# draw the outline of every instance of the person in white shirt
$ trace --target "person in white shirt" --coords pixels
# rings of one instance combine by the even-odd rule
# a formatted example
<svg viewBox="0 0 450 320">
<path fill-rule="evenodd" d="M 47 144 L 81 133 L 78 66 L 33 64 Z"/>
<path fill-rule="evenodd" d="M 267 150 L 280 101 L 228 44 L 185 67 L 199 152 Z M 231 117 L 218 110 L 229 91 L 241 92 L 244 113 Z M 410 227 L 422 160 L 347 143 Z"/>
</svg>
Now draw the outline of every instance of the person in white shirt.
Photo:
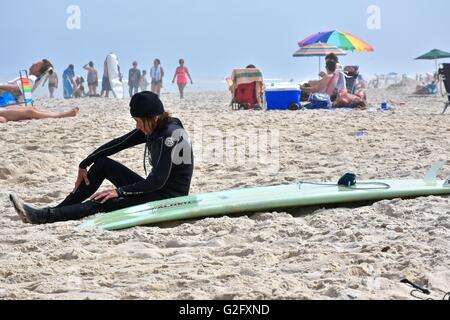
<svg viewBox="0 0 450 320">
<path fill-rule="evenodd" d="M 164 70 L 161 65 L 161 63 L 159 59 L 154 59 L 154 64 L 150 71 L 151 81 L 151 91 L 159 96 L 160 96 L 160 92 L 163 85 Z"/>
</svg>

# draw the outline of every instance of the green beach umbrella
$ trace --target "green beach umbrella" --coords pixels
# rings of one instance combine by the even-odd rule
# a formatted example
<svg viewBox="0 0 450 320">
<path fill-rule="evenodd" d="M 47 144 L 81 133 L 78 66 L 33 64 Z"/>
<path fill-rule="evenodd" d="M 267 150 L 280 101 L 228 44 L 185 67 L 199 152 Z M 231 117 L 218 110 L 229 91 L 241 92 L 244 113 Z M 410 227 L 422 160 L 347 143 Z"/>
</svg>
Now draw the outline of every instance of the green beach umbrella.
<svg viewBox="0 0 450 320">
<path fill-rule="evenodd" d="M 435 60 L 436 70 L 437 72 L 438 68 L 438 64 L 437 60 L 441 59 L 450 58 L 450 53 L 437 49 L 435 49 L 421 56 L 416 58 L 415 60 Z"/>
</svg>

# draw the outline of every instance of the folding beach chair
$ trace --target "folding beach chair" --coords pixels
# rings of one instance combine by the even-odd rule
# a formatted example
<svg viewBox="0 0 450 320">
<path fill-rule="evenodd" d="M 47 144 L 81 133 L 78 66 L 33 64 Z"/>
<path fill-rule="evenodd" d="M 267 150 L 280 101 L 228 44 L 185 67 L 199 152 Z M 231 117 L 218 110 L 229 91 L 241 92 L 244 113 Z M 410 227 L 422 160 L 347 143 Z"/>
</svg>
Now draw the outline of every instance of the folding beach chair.
<svg viewBox="0 0 450 320">
<path fill-rule="evenodd" d="M 25 104 L 27 107 L 29 103 L 33 106 L 32 88 L 28 76 L 29 78 L 28 71 L 26 70 L 20 70 L 19 73 L 23 96 L 23 102 L 17 103 L 20 104 Z M 24 75 L 26 76 L 24 78 L 23 74 Z"/>
<path fill-rule="evenodd" d="M 226 79 L 228 83 L 232 96 L 232 100 L 230 104 L 232 106 L 232 110 L 248 110 L 250 109 L 261 110 L 263 103 L 262 104 L 263 97 L 264 85 L 262 73 L 259 69 L 253 68 L 248 68 L 246 69 L 237 69 L 233 70 L 231 78 Z"/>
<path fill-rule="evenodd" d="M 445 63 L 447 64 L 442 64 L 440 69 L 439 70 L 439 75 L 441 82 L 441 86 L 443 81 L 445 89 L 445 95 L 447 96 L 448 100 L 446 103 L 443 111 L 442 114 L 446 114 L 445 113 L 450 105 L 450 63 Z"/>
<path fill-rule="evenodd" d="M 15 97 L 11 92 L 7 92 L 1 97 L 0 104 L 3 107 L 9 106 L 13 106 L 25 104 L 27 107 L 30 103 L 33 107 L 33 101 L 32 92 L 33 88 L 31 86 L 28 73 L 26 70 L 19 70 L 19 78 L 13 81 L 21 88 L 21 94 Z"/>
</svg>

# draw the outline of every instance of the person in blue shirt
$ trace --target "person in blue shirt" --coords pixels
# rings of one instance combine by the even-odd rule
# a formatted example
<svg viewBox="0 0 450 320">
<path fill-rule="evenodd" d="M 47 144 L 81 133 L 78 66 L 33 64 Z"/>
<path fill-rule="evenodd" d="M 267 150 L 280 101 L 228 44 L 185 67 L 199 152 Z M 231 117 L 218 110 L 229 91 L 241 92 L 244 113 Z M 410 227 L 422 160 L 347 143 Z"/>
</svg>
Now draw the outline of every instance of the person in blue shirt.
<svg viewBox="0 0 450 320">
<path fill-rule="evenodd" d="M 67 99 L 71 98 L 72 96 L 74 85 L 73 79 L 75 75 L 74 70 L 74 65 L 70 64 L 67 69 L 63 72 L 63 84 L 64 98 Z"/>
</svg>

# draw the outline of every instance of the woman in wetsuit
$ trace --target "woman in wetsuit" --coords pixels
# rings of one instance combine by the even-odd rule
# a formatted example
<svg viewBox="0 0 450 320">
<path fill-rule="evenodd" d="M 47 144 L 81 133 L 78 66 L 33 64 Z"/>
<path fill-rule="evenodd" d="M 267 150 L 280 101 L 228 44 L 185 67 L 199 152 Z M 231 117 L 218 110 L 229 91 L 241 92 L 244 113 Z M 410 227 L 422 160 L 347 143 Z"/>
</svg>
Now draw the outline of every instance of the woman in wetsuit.
<svg viewBox="0 0 450 320">
<path fill-rule="evenodd" d="M 62 203 L 53 208 L 37 209 L 25 204 L 15 195 L 9 195 L 16 211 L 24 222 L 35 224 L 53 223 L 59 221 L 77 220 L 101 212 L 109 212 L 153 201 L 188 195 L 193 171 L 193 155 L 190 142 L 180 120 L 172 117 L 165 111 L 162 103 L 156 94 L 149 92 L 143 92 L 133 95 L 130 104 L 130 112 L 136 123 L 136 129 L 125 135 L 102 146 L 80 163 L 78 176 L 74 189 Z M 147 156 L 152 168 L 147 178 L 143 178 L 123 165 L 107 157 L 140 144 L 145 144 L 144 167 Z M 94 194 L 105 179 L 109 181 L 117 188 Z"/>
</svg>

